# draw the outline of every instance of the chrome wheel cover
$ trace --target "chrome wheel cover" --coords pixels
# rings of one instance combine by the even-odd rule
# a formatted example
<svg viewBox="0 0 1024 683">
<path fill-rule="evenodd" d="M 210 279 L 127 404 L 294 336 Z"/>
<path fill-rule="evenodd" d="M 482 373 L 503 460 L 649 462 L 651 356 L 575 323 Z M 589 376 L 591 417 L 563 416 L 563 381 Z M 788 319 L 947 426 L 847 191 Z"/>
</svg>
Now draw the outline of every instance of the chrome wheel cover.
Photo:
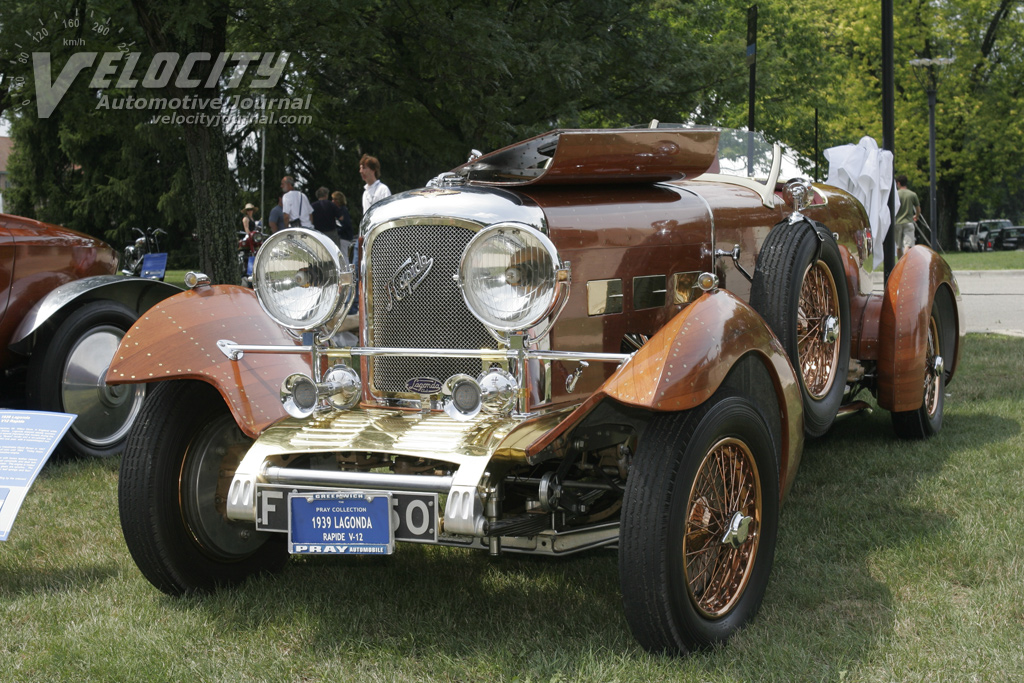
<svg viewBox="0 0 1024 683">
<path fill-rule="evenodd" d="M 87 445 L 99 448 L 109 446 L 124 438 L 131 427 L 141 408 L 146 389 L 144 384 L 109 386 L 104 382 L 107 370 L 124 334 L 124 330 L 112 325 L 102 325 L 92 329 L 77 342 L 68 355 L 62 376 L 61 401 L 64 411 L 78 415 L 71 427 L 72 432 Z"/>
</svg>

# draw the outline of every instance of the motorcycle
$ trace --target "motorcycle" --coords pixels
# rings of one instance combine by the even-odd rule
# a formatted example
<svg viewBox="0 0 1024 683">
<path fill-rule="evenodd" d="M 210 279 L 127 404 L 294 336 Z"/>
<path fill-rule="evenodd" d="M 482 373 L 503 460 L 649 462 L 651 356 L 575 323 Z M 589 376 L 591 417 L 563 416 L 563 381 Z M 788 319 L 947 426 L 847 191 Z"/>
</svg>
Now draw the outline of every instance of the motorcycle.
<svg viewBox="0 0 1024 683">
<path fill-rule="evenodd" d="M 144 258 L 148 254 L 159 253 L 158 235 L 167 235 L 165 230 L 148 228 L 144 231 L 138 228 L 131 229 L 139 235 L 134 242 L 123 249 L 123 263 L 122 274 L 135 277 L 141 276 Z"/>
<path fill-rule="evenodd" d="M 265 238 L 260 227 L 258 227 L 247 234 L 243 231 L 237 231 L 239 236 L 237 257 L 242 286 L 252 288 L 252 276 L 253 260 Z"/>
</svg>

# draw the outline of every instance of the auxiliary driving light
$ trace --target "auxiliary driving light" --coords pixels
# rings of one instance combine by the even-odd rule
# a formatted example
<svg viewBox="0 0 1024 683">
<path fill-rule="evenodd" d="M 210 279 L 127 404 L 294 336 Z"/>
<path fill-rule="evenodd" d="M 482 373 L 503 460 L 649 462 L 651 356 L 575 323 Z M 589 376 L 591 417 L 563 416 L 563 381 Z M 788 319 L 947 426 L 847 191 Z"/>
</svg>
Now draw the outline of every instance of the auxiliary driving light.
<svg viewBox="0 0 1024 683">
<path fill-rule="evenodd" d="M 314 380 L 301 373 L 295 373 L 290 375 L 283 381 L 280 395 L 283 407 L 290 416 L 297 418 L 309 417 L 314 411 L 318 400 L 318 390 Z"/>
<path fill-rule="evenodd" d="M 346 365 L 338 364 L 329 369 L 324 379 L 324 392 L 330 405 L 339 410 L 348 410 L 354 407 L 359 400 L 362 389 L 359 374 L 352 368 Z"/>
<path fill-rule="evenodd" d="M 449 378 L 442 387 L 442 409 L 452 418 L 461 421 L 465 421 L 474 417 L 480 412 L 482 405 L 482 388 L 475 378 L 463 374 L 458 374 Z"/>
<path fill-rule="evenodd" d="M 519 389 L 519 385 L 515 378 L 508 372 L 498 367 L 494 367 L 481 374 L 476 380 L 481 390 L 481 396 L 482 410 L 486 413 L 494 415 L 505 415 L 512 411 Z"/>
</svg>

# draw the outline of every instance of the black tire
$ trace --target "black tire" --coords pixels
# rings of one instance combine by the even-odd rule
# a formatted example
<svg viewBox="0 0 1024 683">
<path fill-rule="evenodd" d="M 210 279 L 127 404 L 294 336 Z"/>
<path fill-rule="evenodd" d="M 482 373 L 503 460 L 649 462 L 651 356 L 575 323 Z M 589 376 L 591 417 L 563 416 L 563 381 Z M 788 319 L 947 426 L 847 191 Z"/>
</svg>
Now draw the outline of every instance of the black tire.
<svg viewBox="0 0 1024 683">
<path fill-rule="evenodd" d="M 940 294 L 933 303 L 929 321 L 925 362 L 924 393 L 922 406 L 915 410 L 896 412 L 890 414 L 896 436 L 903 439 L 924 439 L 935 435 L 941 430 L 943 417 L 945 388 L 948 373 L 945 369 L 946 363 L 951 362 L 955 343 L 950 311 L 943 315 L 945 299 Z M 936 365 L 938 357 L 942 359 L 938 372 Z"/>
<path fill-rule="evenodd" d="M 765 593 L 776 547 L 779 505 L 778 457 L 765 419 L 749 400 L 724 388 L 703 405 L 690 411 L 655 416 L 644 432 L 633 460 L 623 500 L 619 553 L 620 584 L 627 620 L 637 641 L 650 652 L 683 653 L 725 641 L 756 614 Z M 747 526 L 735 538 L 738 548 L 726 543 L 728 522 L 739 520 Z M 715 506 L 732 491 L 734 501 L 728 506 Z M 735 477 L 714 477 L 728 466 Z M 717 571 L 726 572 L 718 582 L 704 580 L 704 576 L 720 577 Z"/>
<path fill-rule="evenodd" d="M 751 290 L 750 305 L 761 314 L 778 337 L 800 378 L 803 401 L 805 433 L 811 437 L 823 436 L 831 426 L 842 403 L 849 366 L 851 338 L 850 309 L 845 271 L 839 249 L 833 237 L 821 226 L 818 233 L 805 220 L 794 224 L 784 223 L 775 227 L 767 237 L 759 254 Z M 824 236 L 819 251 L 819 233 Z"/>
<path fill-rule="evenodd" d="M 121 339 L 138 317 L 134 310 L 118 302 L 103 300 L 87 303 L 63 320 L 49 337 L 38 344 L 31 355 L 26 386 L 27 405 L 32 409 L 70 413 L 78 416 L 57 449 L 58 456 L 107 457 L 121 452 L 130 429 L 142 406 L 146 391 L 145 385 L 128 385 L 108 386 L 103 379 Z"/>
<path fill-rule="evenodd" d="M 281 570 L 287 558 L 283 535 L 256 532 L 251 525 L 228 520 L 224 510 L 227 487 L 236 468 L 252 442 L 236 425 L 225 403 L 214 387 L 198 381 L 173 381 L 156 385 L 129 437 L 121 465 L 118 498 L 121 524 L 128 549 L 142 573 L 157 588 L 170 595 L 209 591 L 218 587 L 238 584 L 253 575 Z"/>
</svg>

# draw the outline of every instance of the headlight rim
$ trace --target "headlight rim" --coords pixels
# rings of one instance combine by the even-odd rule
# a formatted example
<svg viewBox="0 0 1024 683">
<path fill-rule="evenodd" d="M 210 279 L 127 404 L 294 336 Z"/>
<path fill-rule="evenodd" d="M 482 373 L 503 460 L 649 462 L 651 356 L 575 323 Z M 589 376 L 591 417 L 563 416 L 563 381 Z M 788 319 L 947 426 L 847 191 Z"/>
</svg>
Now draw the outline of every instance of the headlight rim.
<svg viewBox="0 0 1024 683">
<path fill-rule="evenodd" d="M 558 308 L 559 294 L 559 273 L 563 265 L 560 260 L 556 247 L 547 235 L 530 225 L 513 221 L 505 221 L 489 225 L 478 231 L 464 248 L 459 264 L 458 278 L 459 288 L 467 308 L 474 317 L 488 328 L 499 333 L 510 334 L 531 329 L 541 323 Z M 467 287 L 465 274 L 467 258 L 473 246 L 486 240 L 489 235 L 502 230 L 517 230 L 528 234 L 537 240 L 549 255 L 552 267 L 550 273 L 545 275 L 550 278 L 551 288 L 550 298 L 542 312 L 515 324 L 501 324 L 478 313 L 467 293 Z"/>
</svg>

